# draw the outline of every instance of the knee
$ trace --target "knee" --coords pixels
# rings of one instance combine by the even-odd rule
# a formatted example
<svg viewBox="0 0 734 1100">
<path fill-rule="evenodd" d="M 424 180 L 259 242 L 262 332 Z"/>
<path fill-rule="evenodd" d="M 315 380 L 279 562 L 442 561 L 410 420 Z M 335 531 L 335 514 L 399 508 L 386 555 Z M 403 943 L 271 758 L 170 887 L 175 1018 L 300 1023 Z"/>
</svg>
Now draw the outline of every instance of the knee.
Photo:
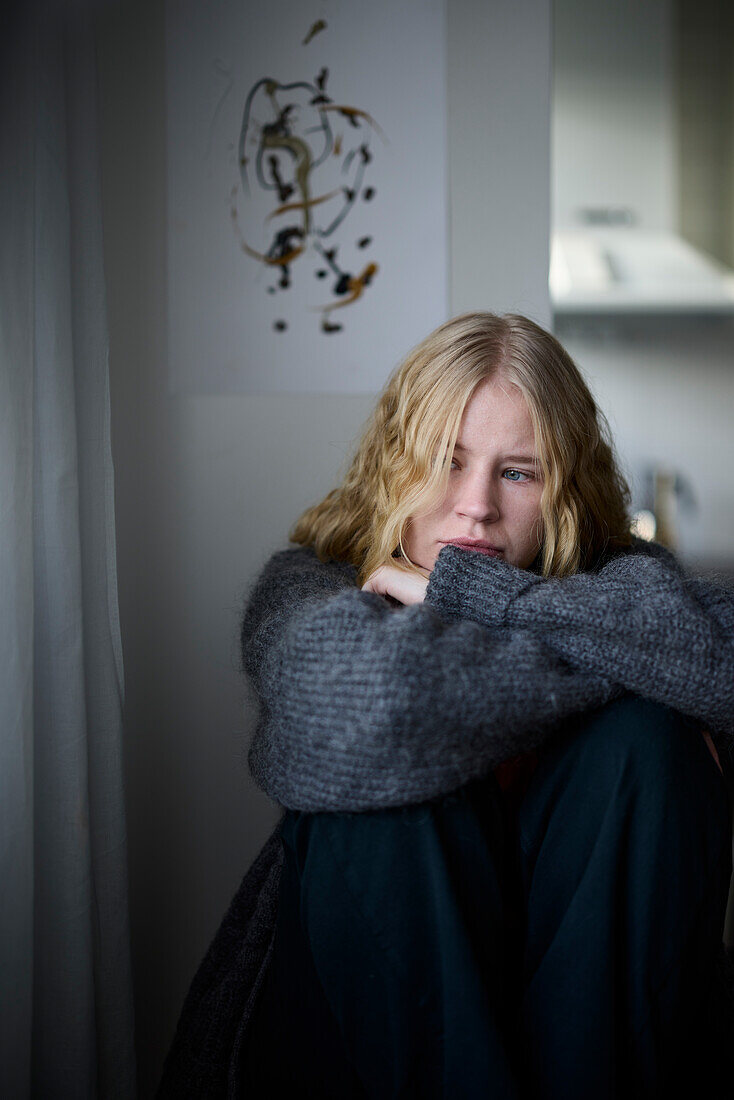
<svg viewBox="0 0 734 1100">
<path fill-rule="evenodd" d="M 591 753 L 598 764 L 607 764 L 608 774 L 623 778 L 633 790 L 643 792 L 646 800 L 669 802 L 671 794 L 697 806 L 708 806 L 724 826 L 730 829 L 730 810 L 724 781 L 704 739 L 700 723 L 662 704 L 628 693 L 587 716 L 581 721 L 579 746 L 584 753 Z"/>
<path fill-rule="evenodd" d="M 473 858 L 476 866 L 501 855 L 505 841 L 505 825 L 500 791 L 494 776 L 467 784 L 448 794 L 427 802 L 376 810 L 353 812 L 291 813 L 289 840 L 303 872 L 310 875 L 325 862 L 339 867 L 362 884 L 382 879 L 393 882 L 434 881 L 445 866 Z"/>
<path fill-rule="evenodd" d="M 695 767 L 704 756 L 695 751 L 700 743 L 708 753 L 696 721 L 664 705 L 631 693 L 627 693 L 584 717 L 580 727 L 584 742 L 596 753 L 610 754 L 615 761 L 628 761 L 642 773 L 649 772 L 653 775 Z"/>
<path fill-rule="evenodd" d="M 301 873 L 308 877 L 321 874 L 325 864 L 334 865 L 353 874 L 371 877 L 386 863 L 394 863 L 398 855 L 425 841 L 425 834 L 431 828 L 431 815 L 426 805 L 355 812 L 348 811 L 308 813 L 292 813 L 288 840 L 295 852 Z"/>
</svg>

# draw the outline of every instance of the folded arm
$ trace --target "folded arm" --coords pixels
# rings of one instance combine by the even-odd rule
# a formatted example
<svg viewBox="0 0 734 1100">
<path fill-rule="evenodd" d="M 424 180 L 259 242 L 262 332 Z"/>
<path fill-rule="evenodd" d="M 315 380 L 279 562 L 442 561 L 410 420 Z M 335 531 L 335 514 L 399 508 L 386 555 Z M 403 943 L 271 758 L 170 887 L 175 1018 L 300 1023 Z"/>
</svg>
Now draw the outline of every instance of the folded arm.
<svg viewBox="0 0 734 1100">
<path fill-rule="evenodd" d="M 539 747 L 567 716 L 602 705 L 623 690 L 605 673 L 574 670 L 542 640 L 523 629 L 492 628 L 471 621 L 446 618 L 428 602 L 395 609 L 379 594 L 358 590 L 350 566 L 320 563 L 312 551 L 298 548 L 273 555 L 252 590 L 242 623 L 242 663 L 262 707 L 247 761 L 255 781 L 271 798 L 288 808 L 310 811 L 371 809 L 422 801 L 457 788 L 514 755 Z M 443 592 L 440 576 L 434 582 L 434 593 Z M 454 583 L 447 572 L 443 584 Z"/>
<path fill-rule="evenodd" d="M 734 739 L 734 592 L 726 586 L 688 574 L 670 552 L 657 544 L 637 545 L 635 552 L 616 555 L 596 573 L 577 573 L 565 578 L 544 578 L 504 562 L 451 546 L 442 548 L 428 583 L 426 597 L 445 617 L 474 621 L 489 628 L 523 632 L 528 639 L 541 640 L 575 669 L 608 676 L 626 689 L 669 706 L 700 721 L 728 749 Z"/>
</svg>

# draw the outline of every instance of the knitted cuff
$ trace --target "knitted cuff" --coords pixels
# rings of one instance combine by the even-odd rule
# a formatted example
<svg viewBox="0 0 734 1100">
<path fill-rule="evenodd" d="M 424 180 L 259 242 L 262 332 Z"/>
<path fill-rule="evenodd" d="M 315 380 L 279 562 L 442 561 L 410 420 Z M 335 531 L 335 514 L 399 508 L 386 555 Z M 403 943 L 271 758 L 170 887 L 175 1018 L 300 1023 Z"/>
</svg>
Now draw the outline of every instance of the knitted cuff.
<svg viewBox="0 0 734 1100">
<path fill-rule="evenodd" d="M 448 543 L 439 552 L 428 581 L 425 598 L 438 612 L 450 618 L 467 619 L 488 627 L 502 625 L 507 609 L 515 598 L 534 584 L 542 581 L 542 577 L 521 569 L 502 559 L 489 556 Z"/>
</svg>

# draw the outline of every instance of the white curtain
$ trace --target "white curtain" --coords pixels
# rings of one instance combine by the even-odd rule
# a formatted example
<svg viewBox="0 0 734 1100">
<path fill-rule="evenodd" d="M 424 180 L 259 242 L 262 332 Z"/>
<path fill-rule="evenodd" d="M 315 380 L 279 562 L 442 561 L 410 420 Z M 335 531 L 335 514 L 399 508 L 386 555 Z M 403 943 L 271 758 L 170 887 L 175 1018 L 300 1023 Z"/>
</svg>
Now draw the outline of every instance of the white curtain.
<svg viewBox="0 0 734 1100">
<path fill-rule="evenodd" d="M 30 4 L 25 0 L 4 22 L 0 55 L 0 845 L 0 1096 L 5 1097 L 134 1097 L 135 1074 L 127 899 L 126 839 L 122 775 L 123 670 L 117 599 L 106 314 L 96 127 L 96 67 L 89 5 Z"/>
</svg>

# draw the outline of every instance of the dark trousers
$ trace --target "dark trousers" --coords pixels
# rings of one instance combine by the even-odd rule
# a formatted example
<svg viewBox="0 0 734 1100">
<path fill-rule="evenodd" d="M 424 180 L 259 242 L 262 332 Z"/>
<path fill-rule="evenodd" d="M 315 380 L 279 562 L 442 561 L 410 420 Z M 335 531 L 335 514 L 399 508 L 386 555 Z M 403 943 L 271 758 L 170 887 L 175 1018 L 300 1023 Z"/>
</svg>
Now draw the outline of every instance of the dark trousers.
<svg viewBox="0 0 734 1100">
<path fill-rule="evenodd" d="M 448 796 L 410 807 L 360 813 L 286 813 L 283 825 L 284 862 L 274 956 L 244 1049 L 245 1096 L 264 1096 L 281 1086 L 293 1096 L 328 1098 L 526 1098 L 576 1100 L 661 1096 L 684 1087 L 708 1098 L 734 1095 L 734 1079 L 722 1081 L 721 1047 L 734 1042 L 734 1033 L 715 997 L 715 967 L 722 940 L 732 861 L 731 809 L 727 788 L 696 724 L 667 708 L 628 694 L 567 724 L 544 748 L 521 805 L 511 810 L 492 774 Z"/>
</svg>

